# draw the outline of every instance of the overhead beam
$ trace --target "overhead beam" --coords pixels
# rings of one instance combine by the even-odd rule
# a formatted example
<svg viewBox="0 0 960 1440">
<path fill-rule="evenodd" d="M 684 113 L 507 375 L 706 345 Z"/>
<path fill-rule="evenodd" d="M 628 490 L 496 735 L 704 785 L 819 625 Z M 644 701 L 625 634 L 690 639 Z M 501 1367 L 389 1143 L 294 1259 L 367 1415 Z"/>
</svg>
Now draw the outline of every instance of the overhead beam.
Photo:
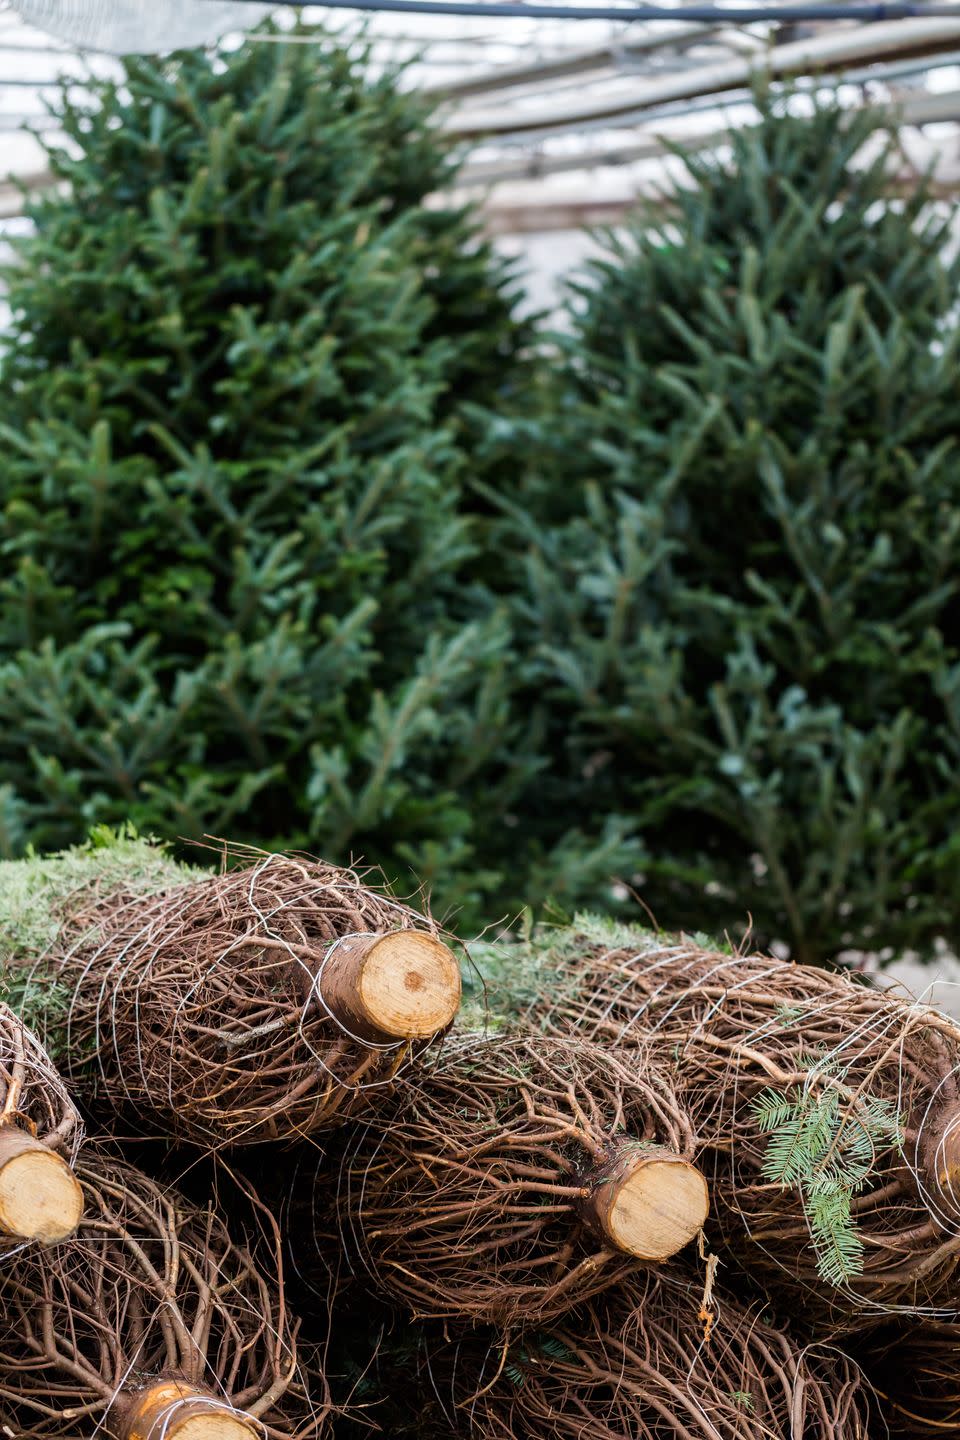
<svg viewBox="0 0 960 1440">
<path fill-rule="evenodd" d="M 556 57 L 514 66 L 493 67 L 478 76 L 436 86 L 424 87 L 424 93 L 437 98 L 456 99 L 574 76 L 615 65 L 624 58 L 651 53 L 664 48 L 676 48 L 699 41 L 715 32 L 717 28 L 687 23 L 663 28 L 656 33 L 626 38 L 620 43 L 612 43 L 588 49 L 578 49 Z"/>
<path fill-rule="evenodd" d="M 457 187 L 487 189 L 494 185 L 512 181 L 535 180 L 558 174 L 606 166 L 619 166 L 662 157 L 668 152 L 672 140 L 653 121 L 648 123 L 639 140 L 618 144 L 607 143 L 590 149 L 551 155 L 535 151 L 523 151 L 518 159 L 511 159 L 509 154 L 495 160 L 466 162 L 457 174 Z M 960 120 L 954 112 L 954 92 L 928 93 L 907 94 L 899 101 L 888 101 L 877 107 L 880 112 L 891 113 L 905 124 L 920 124 Z M 838 75 L 838 84 L 859 85 L 869 81 L 888 85 L 926 70 L 925 62 L 914 60 L 871 69 L 854 69 Z M 726 125 L 676 137 L 685 149 L 702 150 L 720 142 L 728 131 Z M 661 123 L 665 127 L 704 108 L 702 100 L 664 115 Z M 728 92 L 728 99 L 717 99 L 716 108 L 721 109 L 728 104 L 750 104 L 753 97 L 749 90 Z M 960 65 L 959 50 L 947 52 L 935 63 L 939 66 Z M 851 111 L 870 107 L 850 106 Z"/>
<path fill-rule="evenodd" d="M 541 234 L 562 231 L 580 231 L 621 224 L 633 206 L 627 201 L 581 201 L 570 199 L 544 202 L 537 200 L 524 204 L 492 204 L 484 207 L 481 218 L 484 230 L 491 235 Z"/>
<path fill-rule="evenodd" d="M 546 233 L 620 224 L 625 222 L 636 207 L 636 200 L 628 197 L 614 201 L 583 201 L 559 198 L 542 201 L 499 203 L 494 199 L 483 206 L 483 223 L 492 235 Z M 960 122 L 960 90 L 938 94 L 910 95 L 899 108 L 903 124 L 914 126 L 929 123 Z M 610 152 L 605 160 L 597 153 L 580 162 L 580 168 L 606 163 L 612 164 L 654 158 L 665 153 L 663 144 L 654 136 L 636 145 L 621 148 L 619 152 Z M 722 144 L 729 131 L 716 129 L 684 138 L 684 147 L 696 151 L 712 149 Z M 960 171 L 959 167 L 956 176 L 930 183 L 930 193 L 935 198 L 954 198 L 960 191 Z M 893 194 L 915 187 L 915 181 L 905 182 L 893 176 L 890 189 Z M 661 197 L 661 203 L 668 204 L 668 198 Z"/>
<path fill-rule="evenodd" d="M 831 73 L 857 62 L 931 54 L 960 46 L 960 19 L 890 21 L 816 36 L 774 47 L 758 56 L 738 57 L 680 72 L 648 79 L 607 99 L 599 97 L 579 105 L 541 106 L 526 110 L 504 106 L 488 111 L 459 111 L 442 122 L 445 134 L 458 140 L 477 140 L 498 135 L 547 134 L 560 127 L 609 119 L 700 95 L 718 94 L 744 87 L 763 77 L 786 78 L 813 73 Z"/>
<path fill-rule="evenodd" d="M 576 154 L 552 156 L 526 156 L 515 163 L 507 159 L 467 164 L 457 177 L 457 191 L 474 189 L 512 180 L 534 179 L 555 174 L 590 170 L 602 166 L 618 166 L 659 158 L 669 153 L 670 139 L 650 128 L 632 143 L 601 147 Z M 960 90 L 939 93 L 917 92 L 907 95 L 892 109 L 899 122 L 912 126 L 943 122 L 960 122 Z M 0 218 L 10 218 L 23 212 L 22 191 L 38 191 L 52 187 L 54 180 L 48 171 L 37 171 L 19 177 L 19 182 L 0 181 Z M 727 126 L 713 126 L 698 133 L 682 135 L 682 146 L 695 151 L 713 148 L 722 143 L 729 131 Z M 494 229 L 503 232 L 518 222 L 511 209 L 488 202 L 484 208 Z M 910 67 L 893 65 L 877 75 L 877 79 L 894 79 L 897 73 L 907 73 Z M 582 220 L 583 224 L 611 223 L 605 209 L 604 215 Z M 557 213 L 571 214 L 569 202 L 557 201 Z M 860 81 L 867 77 L 858 72 L 842 78 Z M 571 228 L 558 222 L 538 228 Z M 525 222 L 521 229 L 533 230 L 539 227 Z M 545 218 L 552 202 L 546 201 L 543 208 Z M 891 109 L 890 105 L 880 108 L 879 115 Z M 664 125 L 674 117 L 666 116 Z"/>
</svg>

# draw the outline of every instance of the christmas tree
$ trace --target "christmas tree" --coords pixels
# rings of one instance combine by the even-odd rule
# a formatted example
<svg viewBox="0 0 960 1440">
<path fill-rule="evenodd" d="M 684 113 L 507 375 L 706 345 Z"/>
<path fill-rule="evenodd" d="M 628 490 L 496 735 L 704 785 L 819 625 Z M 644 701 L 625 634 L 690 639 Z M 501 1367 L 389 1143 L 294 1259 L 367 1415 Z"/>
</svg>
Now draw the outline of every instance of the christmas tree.
<svg viewBox="0 0 960 1440">
<path fill-rule="evenodd" d="M 531 658 L 531 687 L 547 717 L 553 805 L 621 818 L 644 836 L 649 856 L 633 883 L 662 925 L 741 933 L 752 916 L 755 943 L 783 942 L 798 959 L 821 961 L 849 948 L 925 947 L 957 924 L 960 860 L 954 820 L 960 797 L 960 490 L 957 265 L 943 255 L 946 219 L 931 208 L 923 186 L 907 201 L 890 199 L 890 140 L 878 144 L 876 116 L 853 117 L 827 105 L 805 116 L 765 102 L 760 125 L 734 134 L 712 157 L 686 156 L 687 176 L 663 205 L 648 206 L 575 288 L 549 425 L 543 427 L 522 505 L 510 508 L 507 526 L 528 579 L 518 616 Z"/>
<path fill-rule="evenodd" d="M 385 863 L 390 877 L 440 888 L 437 902 L 470 903 L 501 882 L 500 818 L 537 764 L 508 702 L 506 618 L 468 573 L 481 544 L 466 483 L 479 471 L 468 449 L 484 406 L 506 406 L 523 373 L 527 328 L 513 318 L 514 282 L 464 209 L 424 204 L 454 173 L 423 106 L 393 74 L 374 74 L 366 55 L 314 34 L 314 45 L 252 39 L 234 53 L 126 61 L 120 80 L 93 80 L 82 98 L 66 88 L 56 110 L 66 142 L 48 153 L 58 190 L 29 205 L 34 228 L 6 273 L 13 319 L 0 365 L 0 545 L 0 850 L 74 843 L 95 823 L 127 822 L 168 837 L 214 833 Z"/>
</svg>

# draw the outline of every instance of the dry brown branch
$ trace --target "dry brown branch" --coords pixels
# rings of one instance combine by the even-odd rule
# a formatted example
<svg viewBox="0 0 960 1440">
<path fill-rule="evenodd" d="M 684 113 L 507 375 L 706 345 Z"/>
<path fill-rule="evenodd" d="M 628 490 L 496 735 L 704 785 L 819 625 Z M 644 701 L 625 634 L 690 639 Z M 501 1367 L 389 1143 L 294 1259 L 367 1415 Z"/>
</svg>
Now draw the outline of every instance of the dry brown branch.
<svg viewBox="0 0 960 1440">
<path fill-rule="evenodd" d="M 77 1112 L 56 1069 L 38 1041 L 7 1006 L 0 1001 L 0 1256 L 29 1240 L 51 1243 L 71 1234 L 79 1220 L 82 1204 L 80 1189 L 70 1169 L 82 1139 L 82 1126 Z"/>
<path fill-rule="evenodd" d="M 438 1339 L 420 1354 L 417 1379 L 426 1410 L 434 1411 L 431 1433 L 465 1433 L 484 1440 L 517 1440 L 548 1436 L 552 1440 L 786 1440 L 868 1440 L 869 1391 L 856 1366 L 831 1346 L 802 1346 L 729 1298 L 719 1300 L 717 1322 L 707 1343 L 697 1316 L 701 1288 L 671 1267 L 661 1273 L 636 1274 L 571 1316 L 568 1323 L 515 1340 L 482 1343 L 473 1337 L 445 1346 Z"/>
<path fill-rule="evenodd" d="M 878 1417 L 877 1433 L 903 1440 L 944 1440 L 960 1434 L 960 1323 L 932 1321 L 909 1327 L 900 1326 L 872 1337 L 859 1356 L 876 1392 Z"/>
<path fill-rule="evenodd" d="M 68 1076 L 103 1105 L 132 1117 L 134 1123 L 214 1146 L 291 1139 L 333 1126 L 370 1103 L 453 1018 L 461 995 L 458 965 L 431 921 L 382 892 L 365 887 L 355 873 L 297 856 L 244 854 L 246 865 L 144 898 L 97 894 L 75 898 L 56 958 L 56 979 L 71 997 L 63 1049 Z"/>
<path fill-rule="evenodd" d="M 337 1176 L 336 1214 L 347 1255 L 356 1255 L 381 1290 L 424 1316 L 450 1316 L 503 1324 L 551 1318 L 618 1282 L 643 1263 L 661 1262 L 690 1242 L 702 1228 L 708 1209 L 707 1185 L 693 1162 L 695 1140 L 688 1119 L 656 1072 L 638 1075 L 636 1065 L 588 1044 L 521 1035 L 492 1039 L 456 1035 L 350 1143 Z M 323 1161 L 310 1197 L 330 1191 Z"/>
<path fill-rule="evenodd" d="M 951 1311 L 960 1301 L 960 1028 L 938 1012 L 837 975 L 764 956 L 714 953 L 690 942 L 635 932 L 635 945 L 626 945 L 622 931 L 605 942 L 601 926 L 570 931 L 549 951 L 543 988 L 525 1015 L 551 1035 L 571 1035 L 675 1061 L 679 1101 L 691 1114 L 700 1140 L 713 1150 L 714 1235 L 754 1279 L 778 1288 L 784 1303 L 821 1326 L 853 1328 L 895 1312 Z M 850 1271 L 840 1282 L 824 1278 L 830 1261 L 815 1222 L 818 1202 L 847 1206 Z M 760 1121 L 757 1105 L 780 1098 L 788 1114 L 777 1127 Z M 790 1180 L 793 1163 L 809 1171 L 805 1180 Z"/>
<path fill-rule="evenodd" d="M 168 1187 L 157 1185 L 132 1167 L 87 1144 L 75 1169 L 84 1191 L 85 1212 L 76 1235 L 56 1246 L 28 1249 L 0 1275 L 0 1411 L 9 1417 L 17 1435 L 42 1440 L 96 1433 L 101 1428 L 117 1440 L 254 1440 L 259 1436 L 313 1436 L 324 1430 L 329 1408 L 323 1377 L 312 1373 L 307 1384 L 297 1346 L 297 1327 L 287 1312 L 278 1246 L 264 1227 L 229 1230 L 215 1209 L 190 1205 Z"/>
</svg>

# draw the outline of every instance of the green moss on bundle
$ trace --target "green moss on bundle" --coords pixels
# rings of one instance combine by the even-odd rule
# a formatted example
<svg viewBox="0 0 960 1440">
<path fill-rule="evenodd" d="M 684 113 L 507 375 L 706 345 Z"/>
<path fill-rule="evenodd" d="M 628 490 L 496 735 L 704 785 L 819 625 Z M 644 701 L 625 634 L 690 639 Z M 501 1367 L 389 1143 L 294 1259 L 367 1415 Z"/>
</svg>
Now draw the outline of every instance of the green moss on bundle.
<svg viewBox="0 0 960 1440">
<path fill-rule="evenodd" d="M 43 1033 L 55 1052 L 56 1020 L 66 1012 L 66 994 L 44 970 L 43 959 L 54 949 L 64 924 L 80 904 L 86 909 L 97 892 L 143 896 L 160 893 L 203 872 L 173 860 L 166 847 L 139 835 L 128 825 L 117 830 L 98 826 L 85 843 L 51 856 L 30 855 L 23 860 L 0 862 L 0 998 L 13 1008 L 30 1027 Z"/>
</svg>

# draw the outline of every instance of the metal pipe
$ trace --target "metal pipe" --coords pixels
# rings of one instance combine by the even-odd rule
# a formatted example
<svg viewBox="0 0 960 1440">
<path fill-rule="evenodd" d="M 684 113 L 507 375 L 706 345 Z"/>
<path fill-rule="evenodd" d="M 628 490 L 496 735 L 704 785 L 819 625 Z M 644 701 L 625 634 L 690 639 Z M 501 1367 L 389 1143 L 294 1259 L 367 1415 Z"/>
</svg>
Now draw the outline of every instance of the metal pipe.
<svg viewBox="0 0 960 1440">
<path fill-rule="evenodd" d="M 562 127 L 612 119 L 680 100 L 749 86 L 754 78 L 796 76 L 812 71 L 825 73 L 843 68 L 853 61 L 868 61 L 892 55 L 908 56 L 928 54 L 956 48 L 960 39 L 960 20 L 909 20 L 822 35 L 776 47 L 760 56 L 740 57 L 699 67 L 695 71 L 654 77 L 607 100 L 599 98 L 576 107 L 560 109 L 553 107 L 517 112 L 501 105 L 497 110 L 455 113 L 442 126 L 447 134 L 458 139 L 479 139 L 490 136 L 548 133 Z"/>
<path fill-rule="evenodd" d="M 665 48 L 679 49 L 730 33 L 730 26 L 709 26 L 687 23 L 668 30 L 664 29 L 623 37 L 620 41 L 613 40 L 602 46 L 565 53 L 554 58 L 522 65 L 489 68 L 486 74 L 443 85 L 424 87 L 424 93 L 441 98 L 461 98 L 589 72 L 615 64 L 625 69 L 633 56 L 640 56 Z"/>
<path fill-rule="evenodd" d="M 457 191 L 481 186 L 485 189 L 498 183 L 528 179 L 533 180 L 554 174 L 594 170 L 600 167 L 625 165 L 664 157 L 669 150 L 662 136 L 650 134 L 636 143 L 579 154 L 550 157 L 531 157 L 524 163 L 512 167 L 491 162 L 466 167 L 456 178 Z M 898 120 L 907 126 L 960 121 L 960 90 L 935 94 L 912 95 L 893 107 L 887 106 L 878 110 L 878 125 L 882 120 L 883 109 L 894 109 Z M 682 148 L 696 153 L 722 145 L 730 132 L 728 126 L 682 136 Z M 851 107 L 851 114 L 872 107 Z"/>
<path fill-rule="evenodd" d="M 686 25 L 666 32 L 627 38 L 620 42 L 582 50 L 538 62 L 489 70 L 484 75 L 443 86 L 427 87 L 425 93 L 438 97 L 458 98 L 576 75 L 614 64 L 620 56 L 638 55 L 659 49 L 697 41 L 712 33 L 714 27 L 692 26 Z"/>
<path fill-rule="evenodd" d="M 4 41 L 0 31 L 0 51 L 7 53 L 41 54 L 55 57 L 74 54 L 66 45 L 61 46 L 51 38 L 51 43 L 47 45 L 12 43 Z"/>
<path fill-rule="evenodd" d="M 623 114 L 614 119 L 578 123 L 551 131 L 549 140 L 593 132 L 632 128 L 661 121 L 665 124 L 673 120 L 753 102 L 753 91 L 745 87 L 731 90 L 719 95 L 709 94 Z M 525 179 L 578 168 L 575 155 L 544 155 L 527 151 L 519 161 L 506 156 L 500 160 L 469 162 L 460 171 L 458 183 L 487 185 L 509 179 Z M 834 86 L 873 83 L 885 84 L 898 79 L 960 64 L 960 49 L 938 55 L 841 71 L 832 76 L 830 83 Z M 501 144 L 520 151 L 526 141 L 529 146 L 531 136 L 499 136 Z M 800 77 L 794 82 L 803 93 L 814 89 L 818 82 L 813 77 Z M 772 88 L 775 94 L 784 88 L 776 83 Z"/>
<path fill-rule="evenodd" d="M 871 23 L 924 16 L 938 18 L 960 16 L 960 5 L 919 3 L 915 0 L 887 0 L 873 4 L 848 4 L 720 7 L 716 5 L 700 5 L 619 7 L 602 5 L 591 6 L 539 3 L 512 3 L 508 0 L 490 3 L 486 0 L 325 0 L 320 8 L 378 13 L 394 13 L 475 17 L 641 22 L 685 21 L 695 23 L 731 25 L 771 22 L 796 23 L 830 20 L 849 20 Z M 262 0 L 239 0 L 239 3 L 262 3 Z"/>
</svg>

